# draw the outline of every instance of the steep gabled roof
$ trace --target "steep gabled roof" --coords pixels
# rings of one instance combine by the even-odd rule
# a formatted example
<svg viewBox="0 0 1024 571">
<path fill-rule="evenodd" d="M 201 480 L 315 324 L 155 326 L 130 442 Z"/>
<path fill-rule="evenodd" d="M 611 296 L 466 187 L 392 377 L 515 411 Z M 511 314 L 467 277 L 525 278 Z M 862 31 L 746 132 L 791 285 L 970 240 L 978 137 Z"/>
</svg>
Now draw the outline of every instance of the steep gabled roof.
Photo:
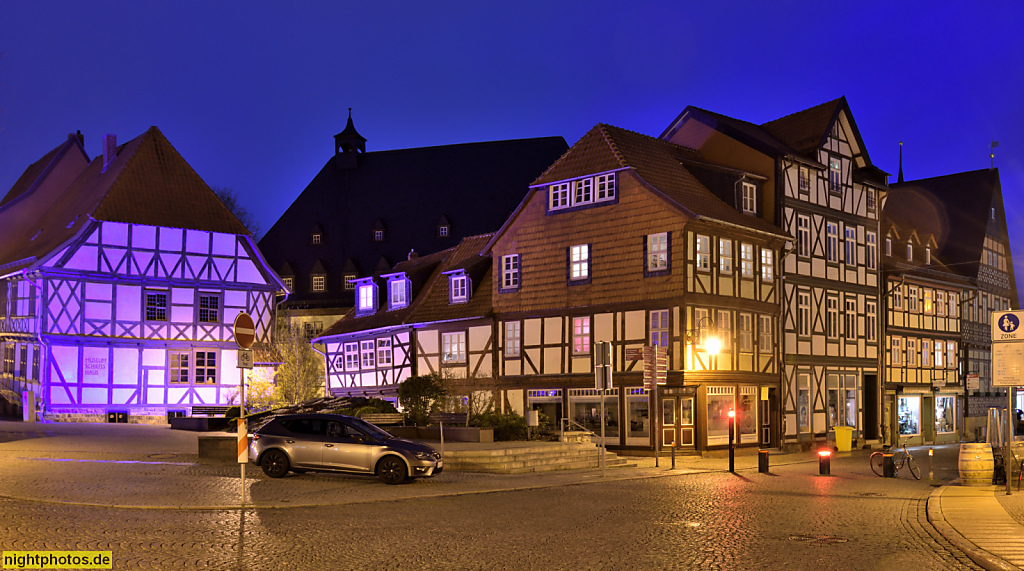
<svg viewBox="0 0 1024 571">
<path fill-rule="evenodd" d="M 765 131 L 798 152 L 805 155 L 820 148 L 829 133 L 831 126 L 838 117 L 840 110 L 848 108 L 845 97 L 841 97 L 760 125 Z"/>
<path fill-rule="evenodd" d="M 533 183 L 534 187 L 572 178 L 612 170 L 632 170 L 654 190 L 691 216 L 725 222 L 785 237 L 785 232 L 764 219 L 743 214 L 725 202 L 705 186 L 690 169 L 717 168 L 704 162 L 698 151 L 666 141 L 605 124 L 597 124 L 561 158 Z"/>
<path fill-rule="evenodd" d="M 372 315 L 357 317 L 354 309 L 349 311 L 344 317 L 322 332 L 318 339 L 332 336 L 387 328 L 463 319 L 482 318 L 491 315 L 491 269 L 490 257 L 481 255 L 481 251 L 493 234 L 466 237 L 456 246 L 443 251 L 398 263 L 389 273 L 404 272 L 413 283 L 412 299 L 407 307 L 387 312 L 382 292 L 380 309 Z M 472 285 L 472 295 L 467 303 L 454 304 L 449 301 L 449 285 L 447 272 L 463 270 L 470 278 Z"/>
<path fill-rule="evenodd" d="M 117 155 L 104 170 L 102 155 L 81 167 L 76 167 L 77 175 L 68 182 L 59 176 L 60 169 L 52 166 L 41 169 L 36 180 L 26 186 L 27 174 L 22 177 L 7 196 L 18 196 L 0 207 L 0 228 L 4 229 L 4 239 L 0 241 L 0 267 L 13 270 L 12 262 L 29 258 L 42 259 L 80 232 L 90 219 L 221 232 L 248 235 L 249 233 L 175 150 L 156 127 L 152 127 L 143 134 L 119 147 Z M 81 146 L 76 137 L 68 139 L 49 163 L 76 155 L 68 145 Z M 29 169 L 38 170 L 35 165 L 46 160 L 46 155 Z"/>
<path fill-rule="evenodd" d="M 658 138 L 664 140 L 669 140 L 687 119 L 694 119 L 733 138 L 737 139 L 765 154 L 774 157 L 790 156 L 799 157 L 800 153 L 782 141 L 772 135 L 759 125 L 714 112 L 694 106 L 688 106 Z"/>
</svg>

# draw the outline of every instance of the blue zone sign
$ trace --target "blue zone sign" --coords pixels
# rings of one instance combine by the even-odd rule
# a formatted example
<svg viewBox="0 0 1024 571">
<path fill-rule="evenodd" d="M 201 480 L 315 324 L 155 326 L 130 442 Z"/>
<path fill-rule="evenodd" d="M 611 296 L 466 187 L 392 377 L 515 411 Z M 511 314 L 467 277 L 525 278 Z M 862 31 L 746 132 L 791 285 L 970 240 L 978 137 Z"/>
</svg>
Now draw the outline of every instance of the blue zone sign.
<svg viewBox="0 0 1024 571">
<path fill-rule="evenodd" d="M 1024 311 L 1019 311 L 1005 312 L 992 312 L 992 342 L 1011 341 L 1024 341 L 1024 329 L 1021 328 L 1021 321 L 1024 316 Z"/>
</svg>

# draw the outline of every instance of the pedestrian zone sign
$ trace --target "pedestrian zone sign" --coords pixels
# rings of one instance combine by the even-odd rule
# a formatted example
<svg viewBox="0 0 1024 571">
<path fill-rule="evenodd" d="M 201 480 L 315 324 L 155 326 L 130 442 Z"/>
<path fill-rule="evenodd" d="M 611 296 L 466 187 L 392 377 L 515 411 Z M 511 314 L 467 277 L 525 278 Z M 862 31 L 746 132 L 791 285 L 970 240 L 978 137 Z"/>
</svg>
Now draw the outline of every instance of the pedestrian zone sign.
<svg viewBox="0 0 1024 571">
<path fill-rule="evenodd" d="M 992 386 L 999 387 L 1014 387 L 1024 385 L 1024 327 L 1020 327 L 1024 321 L 1024 311 L 998 311 L 992 313 L 991 318 L 992 330 L 991 334 L 993 367 L 992 372 Z"/>
<path fill-rule="evenodd" d="M 992 313 L 992 342 L 1020 341 L 1024 341 L 1024 330 L 1021 326 L 1022 321 L 1024 321 L 1024 311 L 1003 311 Z"/>
</svg>

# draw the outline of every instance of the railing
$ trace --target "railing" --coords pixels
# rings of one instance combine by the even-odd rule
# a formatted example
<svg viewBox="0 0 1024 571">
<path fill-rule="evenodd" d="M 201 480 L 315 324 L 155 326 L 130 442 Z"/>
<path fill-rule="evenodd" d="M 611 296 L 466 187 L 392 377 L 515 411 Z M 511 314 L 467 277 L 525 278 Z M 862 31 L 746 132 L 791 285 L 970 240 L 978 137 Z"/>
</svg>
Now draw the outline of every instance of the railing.
<svg viewBox="0 0 1024 571">
<path fill-rule="evenodd" d="M 562 418 L 560 421 L 560 440 L 564 442 L 564 433 L 567 431 L 578 431 L 588 433 L 593 437 L 597 437 L 597 434 L 575 421 L 569 418 Z M 577 430 L 573 430 L 574 426 Z"/>
</svg>

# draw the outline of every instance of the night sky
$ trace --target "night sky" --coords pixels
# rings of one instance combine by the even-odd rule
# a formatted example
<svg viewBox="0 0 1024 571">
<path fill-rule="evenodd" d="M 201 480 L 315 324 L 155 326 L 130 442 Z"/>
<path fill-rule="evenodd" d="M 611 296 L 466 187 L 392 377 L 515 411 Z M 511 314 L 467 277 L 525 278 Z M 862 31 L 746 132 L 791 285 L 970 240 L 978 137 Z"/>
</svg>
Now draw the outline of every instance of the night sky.
<svg viewBox="0 0 1024 571">
<path fill-rule="evenodd" d="M 344 128 L 349 106 L 369 151 L 560 134 L 570 145 L 600 121 L 657 137 L 687 104 L 760 123 L 846 95 L 874 164 L 896 176 L 899 140 L 904 142 L 904 172 L 907 180 L 989 167 L 990 142 L 999 141 L 994 162 L 1000 170 L 1018 276 L 1024 276 L 1024 20 L 1023 2 L 610 2 L 208 2 L 51 2 L 4 0 L 0 10 L 0 195 L 12 186 L 25 167 L 80 128 L 90 156 L 99 154 L 102 134 L 114 132 L 122 143 L 156 124 L 209 185 L 234 188 L 266 232 L 333 153 L 333 136 Z"/>
</svg>

